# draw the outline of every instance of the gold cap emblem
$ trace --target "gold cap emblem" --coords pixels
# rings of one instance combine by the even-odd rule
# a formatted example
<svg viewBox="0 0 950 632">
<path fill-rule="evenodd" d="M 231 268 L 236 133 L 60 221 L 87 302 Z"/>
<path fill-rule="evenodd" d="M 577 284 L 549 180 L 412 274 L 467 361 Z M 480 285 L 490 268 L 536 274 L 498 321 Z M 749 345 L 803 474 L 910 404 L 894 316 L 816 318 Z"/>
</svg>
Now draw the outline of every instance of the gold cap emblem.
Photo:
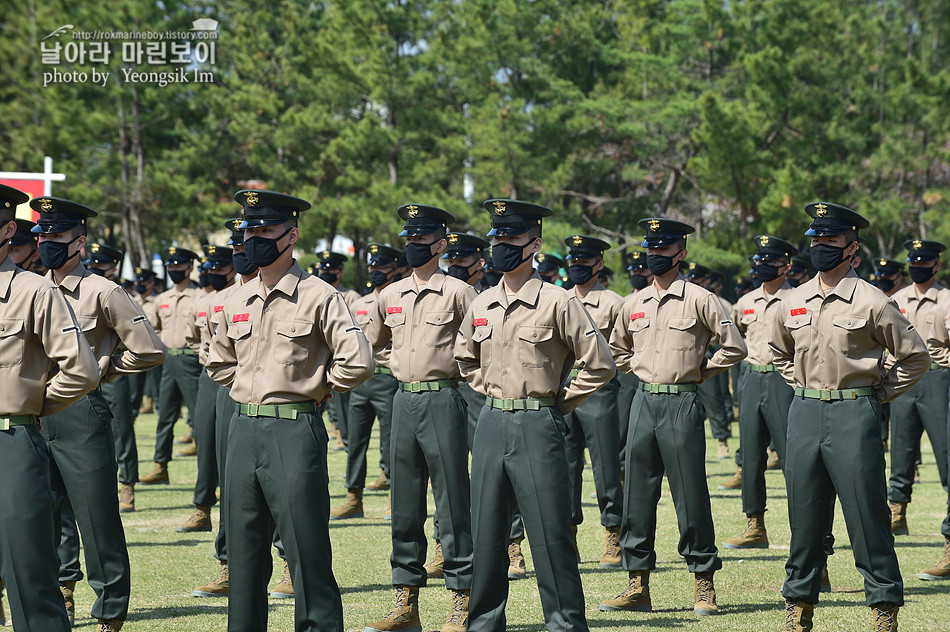
<svg viewBox="0 0 950 632">
<path fill-rule="evenodd" d="M 922 241 L 920 240 L 914 240 L 912 246 L 913 244 L 913 249 L 918 250 L 922 249 Z"/>
<path fill-rule="evenodd" d="M 245 201 L 247 206 L 255 206 L 259 200 L 259 195 L 255 192 L 252 191 L 247 193 L 245 197 Z"/>
<path fill-rule="evenodd" d="M 493 212 L 497 215 L 503 215 L 506 209 L 506 203 L 499 201 L 495 201 L 493 204 L 495 208 Z"/>
<path fill-rule="evenodd" d="M 242 220 L 238 219 L 234 219 L 232 222 L 232 230 L 235 231 L 239 230 L 239 227 L 242 222 Z"/>
<path fill-rule="evenodd" d="M 886 259 L 882 259 L 879 261 L 879 265 L 881 266 L 885 266 L 887 265 L 887 261 Z"/>
<path fill-rule="evenodd" d="M 545 259 L 545 254 L 543 253 L 538 253 L 536 256 L 536 260 L 539 262 L 543 262 Z"/>
<path fill-rule="evenodd" d="M 410 218 L 414 218 L 417 216 L 418 212 L 418 207 L 415 205 L 409 205 L 407 208 L 407 213 Z"/>
<path fill-rule="evenodd" d="M 579 235 L 575 235 L 572 239 L 572 243 L 576 246 L 580 246 L 583 242 L 583 237 Z"/>
<path fill-rule="evenodd" d="M 660 221 L 656 219 L 651 219 L 649 222 L 649 229 L 654 232 L 655 232 L 659 229 L 660 225 Z"/>
<path fill-rule="evenodd" d="M 458 235 L 454 233 L 448 235 L 447 239 L 449 243 L 455 245 L 458 241 Z"/>
<path fill-rule="evenodd" d="M 92 244 L 90 250 L 94 253 L 98 253 L 100 249 L 100 248 L 99 244 Z"/>
<path fill-rule="evenodd" d="M 52 201 L 48 199 L 44 199 L 41 204 L 41 208 L 44 212 L 48 212 L 52 210 L 53 209 L 53 205 Z"/>
<path fill-rule="evenodd" d="M 695 262 L 691 262 L 689 265 L 689 269 L 693 271 L 696 267 L 696 263 Z"/>
<path fill-rule="evenodd" d="M 329 251 L 324 251 L 322 255 L 322 258 L 325 259 L 329 259 L 331 254 Z"/>
<path fill-rule="evenodd" d="M 375 254 L 378 253 L 378 246 L 374 244 L 375 245 L 371 245 L 369 249 L 371 254 Z"/>
<path fill-rule="evenodd" d="M 641 258 L 641 252 L 639 251 L 635 251 L 637 252 L 632 253 L 631 258 L 633 259 L 637 259 Z"/>
<path fill-rule="evenodd" d="M 216 254 L 216 246 L 212 246 L 214 245 L 208 247 L 208 253 L 209 255 L 213 255 Z"/>
<path fill-rule="evenodd" d="M 177 250 L 176 247 L 173 246 L 168 249 L 168 251 L 169 255 L 173 255 L 176 254 Z"/>
<path fill-rule="evenodd" d="M 815 208 L 816 208 L 816 213 L 817 217 L 824 217 L 827 212 L 827 206 L 822 203 L 818 203 Z"/>
<path fill-rule="evenodd" d="M 766 246 L 770 243 L 770 238 L 767 236 L 761 236 L 760 239 L 760 245 L 762 246 Z"/>
</svg>

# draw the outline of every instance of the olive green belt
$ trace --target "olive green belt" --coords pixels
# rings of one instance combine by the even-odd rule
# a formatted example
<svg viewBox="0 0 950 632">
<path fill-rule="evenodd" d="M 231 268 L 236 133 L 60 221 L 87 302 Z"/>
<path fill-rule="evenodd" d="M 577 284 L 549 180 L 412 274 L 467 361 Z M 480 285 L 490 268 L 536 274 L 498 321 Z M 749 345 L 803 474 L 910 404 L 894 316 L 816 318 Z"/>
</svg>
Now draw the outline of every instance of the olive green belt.
<svg viewBox="0 0 950 632">
<path fill-rule="evenodd" d="M 189 348 L 166 348 L 167 355 L 173 356 L 192 355 L 196 355 L 196 353 L 193 349 Z"/>
<path fill-rule="evenodd" d="M 374 371 L 374 374 L 380 374 L 393 375 L 392 370 L 386 367 L 376 367 Z"/>
<path fill-rule="evenodd" d="M 579 369 L 572 369 L 570 372 L 570 377 L 572 378 L 576 378 L 579 373 Z"/>
<path fill-rule="evenodd" d="M 438 391 L 445 388 L 456 388 L 458 383 L 454 380 L 446 380 L 421 381 L 409 382 L 399 382 L 399 386 L 402 391 L 416 393 L 434 391 Z"/>
<path fill-rule="evenodd" d="M 528 410 L 537 411 L 544 407 L 554 407 L 556 402 L 554 397 L 516 399 L 496 398 L 489 396 L 486 399 L 486 405 L 492 408 L 505 411 L 511 411 Z"/>
<path fill-rule="evenodd" d="M 805 389 L 797 386 L 794 390 L 794 395 L 802 397 L 806 399 L 815 399 L 823 401 L 832 401 L 848 399 L 855 399 L 858 397 L 874 395 L 874 391 L 872 387 L 864 387 L 852 389 L 832 390 L 825 390 Z"/>
<path fill-rule="evenodd" d="M 697 390 L 697 385 L 693 383 L 677 384 L 659 384 L 640 382 L 639 389 L 651 393 L 674 394 L 685 392 L 692 392 Z"/>
<path fill-rule="evenodd" d="M 25 425 L 32 425 L 36 423 L 37 419 L 34 415 L 9 415 L 5 416 L 0 416 L 0 430 L 9 430 L 12 426 Z"/>
<path fill-rule="evenodd" d="M 930 367 L 930 370 L 937 370 L 941 368 L 942 368 L 938 363 L 934 362 L 933 362 Z"/>
<path fill-rule="evenodd" d="M 248 404 L 236 404 L 237 413 L 250 417 L 268 417 L 295 420 L 299 414 L 314 412 L 320 407 L 316 402 L 311 401 L 304 402 L 270 405 Z"/>
<path fill-rule="evenodd" d="M 749 364 L 748 367 L 750 371 L 760 373 L 767 373 L 774 372 L 777 370 L 773 364 L 758 365 L 754 364 Z"/>
</svg>

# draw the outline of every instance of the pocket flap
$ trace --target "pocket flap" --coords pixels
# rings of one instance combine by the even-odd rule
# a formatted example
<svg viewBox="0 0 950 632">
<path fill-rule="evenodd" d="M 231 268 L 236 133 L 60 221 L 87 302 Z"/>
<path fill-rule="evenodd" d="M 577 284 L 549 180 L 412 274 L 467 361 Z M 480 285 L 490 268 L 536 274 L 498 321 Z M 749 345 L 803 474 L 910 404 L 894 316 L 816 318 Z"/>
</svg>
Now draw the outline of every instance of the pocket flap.
<svg viewBox="0 0 950 632">
<path fill-rule="evenodd" d="M 492 330 L 492 325 L 485 325 L 476 327 L 472 335 L 472 340 L 479 343 L 485 340 L 490 337 Z"/>
<path fill-rule="evenodd" d="M 867 325 L 867 318 L 863 317 L 841 314 L 843 315 L 837 315 L 833 317 L 833 324 L 835 326 L 850 330 L 861 329 Z"/>
<path fill-rule="evenodd" d="M 86 332 L 94 330 L 96 326 L 97 322 L 97 316 L 87 316 L 77 315 L 76 320 L 82 331 Z"/>
<path fill-rule="evenodd" d="M 292 338 L 307 336 L 311 333 L 313 326 L 313 322 L 294 320 L 278 320 L 275 327 L 278 334 Z"/>
<path fill-rule="evenodd" d="M 694 316 L 689 318 L 673 318 L 668 321 L 669 328 L 677 330 L 687 330 L 696 325 L 697 320 Z"/>
<path fill-rule="evenodd" d="M 384 323 L 386 326 L 391 328 L 397 326 L 404 325 L 406 316 L 402 313 L 394 313 L 390 314 L 387 314 L 385 318 Z"/>
<path fill-rule="evenodd" d="M 453 318 L 453 312 L 449 311 L 428 312 L 425 319 L 426 324 L 439 325 L 443 325 L 451 322 Z"/>
<path fill-rule="evenodd" d="M 637 319 L 628 321 L 628 330 L 632 332 L 638 332 L 649 327 L 650 323 L 650 318 L 639 318 Z"/>
<path fill-rule="evenodd" d="M 785 321 L 785 327 L 792 330 L 800 328 L 811 323 L 811 314 L 805 314 L 787 318 Z"/>
<path fill-rule="evenodd" d="M 239 322 L 237 323 L 229 323 L 227 329 L 227 336 L 234 340 L 239 340 L 248 336 L 251 332 L 251 322 Z"/>
<path fill-rule="evenodd" d="M 0 321 L 0 338 L 3 338 L 19 334 L 22 330 L 24 326 L 24 319 L 4 319 Z"/>
<path fill-rule="evenodd" d="M 529 326 L 524 325 L 519 327 L 518 334 L 519 338 L 530 343 L 536 343 L 550 340 L 553 336 L 553 330 L 551 327 Z"/>
</svg>

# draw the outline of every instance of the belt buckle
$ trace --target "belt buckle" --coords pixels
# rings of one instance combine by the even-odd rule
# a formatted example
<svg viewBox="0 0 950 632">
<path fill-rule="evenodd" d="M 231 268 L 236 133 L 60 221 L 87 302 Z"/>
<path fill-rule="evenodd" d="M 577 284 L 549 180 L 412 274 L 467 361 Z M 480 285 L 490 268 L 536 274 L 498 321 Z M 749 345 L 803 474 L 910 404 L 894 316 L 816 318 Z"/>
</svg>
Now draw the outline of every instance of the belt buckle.
<svg viewBox="0 0 950 632">
<path fill-rule="evenodd" d="M 260 404 L 247 404 L 247 416 L 253 417 L 257 417 L 259 412 Z"/>
<path fill-rule="evenodd" d="M 851 389 L 851 399 L 857 399 L 857 390 L 855 389 Z"/>
<path fill-rule="evenodd" d="M 9 417 L 2 417 L 0 420 L 0 430 L 4 431 L 9 430 L 11 426 Z"/>
<path fill-rule="evenodd" d="M 296 420 L 298 416 L 298 410 L 296 407 L 292 407 L 289 412 L 289 420 Z M 278 406 L 274 409 L 278 417 L 280 416 L 280 406 Z"/>
<path fill-rule="evenodd" d="M 831 401 L 831 390 L 823 390 L 819 389 L 818 394 L 819 392 L 819 401 Z"/>
<path fill-rule="evenodd" d="M 409 389 L 411 393 L 417 393 L 422 392 L 422 382 L 410 382 L 409 385 L 410 389 Z"/>
<path fill-rule="evenodd" d="M 502 405 L 501 408 L 504 411 L 514 411 L 514 399 L 502 399 L 501 402 Z"/>
</svg>

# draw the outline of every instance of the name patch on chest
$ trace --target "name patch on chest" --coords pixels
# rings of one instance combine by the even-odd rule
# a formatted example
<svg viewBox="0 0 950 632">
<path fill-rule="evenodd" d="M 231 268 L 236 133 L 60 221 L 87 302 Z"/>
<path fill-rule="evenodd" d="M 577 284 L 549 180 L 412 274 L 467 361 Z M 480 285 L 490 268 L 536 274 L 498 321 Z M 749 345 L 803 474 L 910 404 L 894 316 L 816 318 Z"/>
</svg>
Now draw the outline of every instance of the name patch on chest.
<svg viewBox="0 0 950 632">
<path fill-rule="evenodd" d="M 357 310 L 356 313 L 356 315 L 368 315 L 368 311 L 366 310 Z"/>
<path fill-rule="evenodd" d="M 752 309 L 744 309 L 743 314 L 746 315 L 754 314 L 756 310 Z"/>
<path fill-rule="evenodd" d="M 387 314 L 395 314 L 402 313 L 402 310 L 403 311 L 401 306 L 390 306 L 392 307 L 387 307 Z"/>
<path fill-rule="evenodd" d="M 630 319 L 633 320 L 642 319 L 640 318 L 645 318 L 645 313 L 643 312 L 636 312 L 638 313 L 633 313 L 630 315 Z"/>
<path fill-rule="evenodd" d="M 803 307 L 800 308 L 790 309 L 790 315 L 793 316 L 804 315 L 807 313 L 807 309 Z"/>
<path fill-rule="evenodd" d="M 197 317 L 201 318 L 207 316 L 207 312 L 205 311 L 200 311 L 197 313 Z"/>
<path fill-rule="evenodd" d="M 159 307 L 161 309 L 166 309 L 170 308 L 170 305 L 168 304 L 160 304 Z"/>
<path fill-rule="evenodd" d="M 243 314 L 233 314 L 231 323 L 244 322 L 249 321 L 250 313 L 245 313 Z"/>
<path fill-rule="evenodd" d="M 223 305 L 217 305 L 213 307 L 213 309 L 214 313 L 218 313 L 223 311 L 224 307 Z"/>
<path fill-rule="evenodd" d="M 474 326 L 478 327 L 479 326 L 484 326 L 488 324 L 488 319 L 486 318 L 475 318 L 474 321 Z"/>
</svg>

